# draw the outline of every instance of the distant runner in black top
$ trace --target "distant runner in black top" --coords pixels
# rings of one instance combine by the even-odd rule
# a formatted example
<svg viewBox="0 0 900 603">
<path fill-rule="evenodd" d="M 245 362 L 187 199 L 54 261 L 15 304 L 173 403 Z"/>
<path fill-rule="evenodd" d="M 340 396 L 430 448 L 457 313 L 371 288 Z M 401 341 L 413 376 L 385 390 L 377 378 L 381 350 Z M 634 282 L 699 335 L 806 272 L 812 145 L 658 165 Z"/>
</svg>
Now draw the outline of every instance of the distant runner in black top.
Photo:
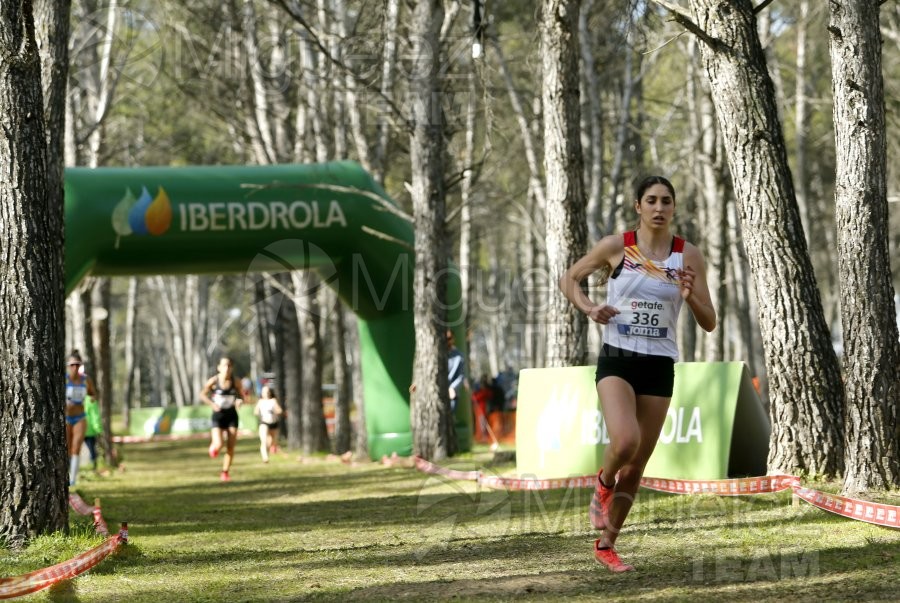
<svg viewBox="0 0 900 603">
<path fill-rule="evenodd" d="M 227 357 L 222 357 L 218 363 L 218 374 L 209 379 L 200 394 L 201 401 L 213 408 L 211 431 L 211 443 L 209 449 L 209 456 L 213 458 L 217 457 L 223 445 L 223 432 L 228 435 L 225 441 L 226 446 L 220 478 L 223 482 L 230 481 L 230 469 L 234 456 L 238 425 L 238 415 L 237 410 L 243 402 L 241 394 L 233 374 L 233 361 Z"/>
</svg>

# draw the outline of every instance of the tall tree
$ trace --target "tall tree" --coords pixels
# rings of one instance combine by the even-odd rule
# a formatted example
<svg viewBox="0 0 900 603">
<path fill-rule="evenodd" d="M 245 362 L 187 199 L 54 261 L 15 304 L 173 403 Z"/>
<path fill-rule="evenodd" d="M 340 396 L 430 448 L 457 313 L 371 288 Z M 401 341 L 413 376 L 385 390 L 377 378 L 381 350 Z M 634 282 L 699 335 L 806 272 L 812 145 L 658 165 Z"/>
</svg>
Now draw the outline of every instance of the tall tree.
<svg viewBox="0 0 900 603">
<path fill-rule="evenodd" d="M 879 26 L 880 0 L 831 0 L 829 26 L 834 103 L 833 108 L 837 157 L 837 184 L 835 193 L 844 352 L 844 382 L 847 399 L 845 431 L 845 492 L 854 492 L 900 486 L 900 444 L 897 431 L 900 402 L 900 352 L 888 244 L 888 217 L 886 171 L 886 139 L 881 36 Z"/>
<path fill-rule="evenodd" d="M 138 296 L 139 281 L 137 277 L 130 277 L 126 303 L 126 314 L 124 328 L 124 361 L 125 383 L 122 398 L 122 416 L 126 432 L 130 426 L 130 409 L 140 405 L 135 403 L 135 399 L 140 400 L 140 384 L 138 368 L 135 357 L 136 347 L 136 323 Z"/>
<path fill-rule="evenodd" d="M 322 400 L 323 344 L 321 334 L 321 305 L 318 299 L 322 285 L 317 275 L 311 271 L 293 271 L 291 275 L 292 279 L 295 310 L 297 317 L 300 340 L 300 351 L 303 357 L 301 376 L 303 397 L 302 418 L 302 452 L 308 456 L 314 452 L 330 450 Z"/>
<path fill-rule="evenodd" d="M 92 322 L 94 346 L 96 352 L 95 361 L 95 371 L 94 375 L 99 389 L 99 401 L 103 430 L 100 440 L 100 446 L 107 464 L 112 466 L 116 464 L 111 443 L 112 389 L 113 380 L 111 371 L 110 324 L 109 308 L 111 307 L 111 284 L 109 278 L 98 279 L 97 285 L 92 289 L 92 306 L 98 310 Z"/>
<path fill-rule="evenodd" d="M 57 198 L 54 203 L 62 205 L 63 193 L 62 183 L 63 173 L 65 118 L 65 100 L 69 61 L 68 44 L 71 0 L 34 0 L 34 14 L 40 17 L 36 21 L 36 38 L 41 58 L 41 72 L 43 92 L 44 113 L 48 146 L 48 191 Z"/>
<path fill-rule="evenodd" d="M 278 285 L 280 302 L 278 306 L 279 318 L 276 323 L 277 348 L 281 351 L 281 365 L 277 375 L 284 405 L 286 420 L 286 434 L 289 450 L 300 450 L 303 436 L 302 421 L 303 413 L 302 362 L 300 351 L 300 336 L 297 317 L 297 309 L 288 294 L 284 293 L 291 284 L 291 276 L 285 272 L 275 275 Z"/>
<path fill-rule="evenodd" d="M 454 455 L 456 446 L 448 390 L 446 330 L 447 326 L 445 297 L 448 247 L 445 223 L 444 153 L 445 147 L 441 102 L 440 74 L 441 70 L 440 30 L 444 19 L 442 0 L 420 0 L 413 10 L 410 36 L 413 40 L 412 61 L 409 76 L 411 111 L 410 153 L 415 237 L 414 305 L 415 355 L 411 393 L 411 422 L 414 454 L 429 459 L 439 460 Z"/>
<path fill-rule="evenodd" d="M 59 195 L 47 184 L 48 150 L 45 127 L 40 58 L 36 42 L 32 1 L 0 2 L 0 153 L 0 476 L 0 539 L 14 547 L 41 533 L 65 529 L 67 520 L 66 458 L 63 413 L 64 400 L 60 371 L 63 364 L 63 218 Z M 63 15 L 52 9 L 40 17 L 54 21 Z M 55 22 L 49 29 L 57 32 L 62 25 Z"/>
<path fill-rule="evenodd" d="M 547 258 L 551 283 L 555 284 L 564 271 L 585 252 L 587 243 L 586 206 L 583 178 L 583 164 L 580 137 L 579 70 L 577 34 L 580 0 L 543 0 L 540 24 L 542 67 L 542 94 L 544 117 L 544 165 L 546 176 L 546 224 Z M 546 319 L 548 325 L 547 366 L 565 366 L 585 364 L 587 319 L 554 288 L 548 298 Z"/>
<path fill-rule="evenodd" d="M 839 474 L 843 465 L 843 398 L 839 367 L 825 319 L 801 223 L 775 98 L 775 91 L 757 31 L 755 12 L 750 0 L 691 0 L 693 15 L 667 0 L 654 0 L 672 11 L 675 19 L 699 37 L 701 58 L 712 88 L 717 118 L 725 143 L 726 153 L 740 210 L 743 236 L 759 299 L 759 321 L 763 336 L 769 386 L 772 429 L 768 464 L 770 471 L 803 471 L 831 475 Z"/>
<path fill-rule="evenodd" d="M 352 382 L 352 372 L 347 351 L 347 332 L 345 314 L 345 310 L 341 301 L 334 293 L 329 294 L 331 310 L 329 325 L 331 335 L 334 373 L 334 382 L 336 386 L 334 399 L 335 417 L 334 435 L 332 449 L 335 454 L 343 454 L 350 451 L 352 436 L 351 418 Z"/>
</svg>

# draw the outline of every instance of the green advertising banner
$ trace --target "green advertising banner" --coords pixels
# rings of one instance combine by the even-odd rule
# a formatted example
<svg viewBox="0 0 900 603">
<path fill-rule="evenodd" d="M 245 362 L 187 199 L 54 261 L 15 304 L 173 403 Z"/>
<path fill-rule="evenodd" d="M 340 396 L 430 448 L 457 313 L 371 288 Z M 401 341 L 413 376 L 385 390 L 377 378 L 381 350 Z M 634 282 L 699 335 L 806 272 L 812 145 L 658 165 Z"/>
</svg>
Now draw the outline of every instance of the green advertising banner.
<svg viewBox="0 0 900 603">
<path fill-rule="evenodd" d="M 745 364 L 740 362 L 722 363 L 678 363 L 675 367 L 675 387 L 671 404 L 655 450 L 645 471 L 645 476 L 684 479 L 718 479 L 741 475 L 765 475 L 770 430 L 767 416 L 753 387 Z M 602 463 L 604 449 L 609 440 L 594 382 L 595 366 L 526 370 L 520 371 L 516 437 L 517 473 L 521 476 L 534 476 L 540 478 L 558 478 L 595 473 Z"/>
<path fill-rule="evenodd" d="M 186 435 L 210 431 L 212 409 L 204 405 L 182 407 L 149 407 L 130 410 L 130 425 L 128 435 L 143 436 L 148 437 L 158 435 Z M 253 412 L 253 405 L 243 405 L 238 409 L 239 423 L 239 429 L 255 431 L 258 426 L 258 421 Z"/>
</svg>

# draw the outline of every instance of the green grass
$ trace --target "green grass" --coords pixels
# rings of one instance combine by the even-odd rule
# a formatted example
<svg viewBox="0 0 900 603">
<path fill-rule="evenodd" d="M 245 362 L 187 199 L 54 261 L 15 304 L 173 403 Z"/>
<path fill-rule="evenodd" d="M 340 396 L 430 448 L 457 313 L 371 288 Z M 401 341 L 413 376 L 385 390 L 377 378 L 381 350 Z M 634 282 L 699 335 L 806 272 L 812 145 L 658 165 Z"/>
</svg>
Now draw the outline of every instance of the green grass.
<svg viewBox="0 0 900 603">
<path fill-rule="evenodd" d="M 110 529 L 128 520 L 131 543 L 88 573 L 60 587 L 20 599 L 24 601 L 172 602 L 191 601 L 500 600 L 695 600 L 699 599 L 758 600 L 780 597 L 803 600 L 896 600 L 900 595 L 900 532 L 845 519 L 803 504 L 792 506 L 790 493 L 737 498 L 665 495 L 642 491 L 617 547 L 624 559 L 638 567 L 636 572 L 614 576 L 592 561 L 593 532 L 586 526 L 590 490 L 539 492 L 480 491 L 475 483 L 450 481 L 403 468 L 368 463 L 352 467 L 322 460 L 301 464 L 294 454 L 277 455 L 268 466 L 261 463 L 253 438 L 241 439 L 231 483 L 218 482 L 219 460 L 208 459 L 204 441 L 128 445 L 124 449 L 126 471 L 102 478 L 83 471 L 77 490 L 88 503 L 99 496 Z M 0 576 L 16 575 L 62 561 L 103 541 L 90 533 L 89 520 L 71 513 L 72 534 L 39 538 L 22 552 L 0 551 Z M 490 455 L 482 452 L 452 462 L 461 469 L 483 468 Z M 511 473 L 511 464 L 489 470 Z"/>
</svg>

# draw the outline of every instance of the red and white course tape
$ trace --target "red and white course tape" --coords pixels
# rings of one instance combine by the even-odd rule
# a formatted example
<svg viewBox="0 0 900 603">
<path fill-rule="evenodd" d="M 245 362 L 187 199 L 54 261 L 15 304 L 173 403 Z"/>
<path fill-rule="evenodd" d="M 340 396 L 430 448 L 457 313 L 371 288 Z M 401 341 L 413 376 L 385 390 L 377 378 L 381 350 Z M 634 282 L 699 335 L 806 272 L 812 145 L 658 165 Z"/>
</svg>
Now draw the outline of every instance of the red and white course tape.
<svg viewBox="0 0 900 603">
<path fill-rule="evenodd" d="M 900 506 L 896 506 L 859 500 L 822 492 L 808 488 L 796 487 L 795 494 L 805 501 L 821 509 L 849 518 L 887 527 L 900 528 Z"/>
<path fill-rule="evenodd" d="M 0 579 L 0 599 L 7 599 L 21 596 L 42 590 L 64 580 L 70 579 L 94 567 L 115 550 L 122 544 L 127 542 L 127 524 L 122 524 L 122 528 L 118 534 L 110 537 L 101 544 L 71 559 L 53 566 L 15 577 Z"/>
<path fill-rule="evenodd" d="M 469 481 L 476 481 L 480 472 L 475 470 L 469 471 L 462 471 L 445 468 L 417 456 L 413 458 L 416 468 L 425 473 L 432 474 L 437 474 L 445 476 L 451 479 Z"/>
<path fill-rule="evenodd" d="M 799 484 L 799 480 L 795 477 L 784 475 L 773 475 L 773 476 L 712 480 L 686 480 L 651 478 L 642 478 L 640 485 L 646 488 L 667 493 L 690 494 L 708 493 L 729 496 L 735 496 L 779 492 L 790 489 Z"/>
<path fill-rule="evenodd" d="M 640 486 L 653 490 L 676 494 L 697 494 L 706 493 L 724 496 L 736 496 L 773 493 L 792 489 L 796 496 L 818 508 L 849 518 L 885 527 L 900 528 L 900 506 L 868 502 L 827 493 L 803 487 L 798 477 L 787 475 L 768 476 L 715 480 L 687 480 L 646 477 L 641 479 Z M 597 475 L 578 476 L 568 478 L 548 479 L 489 476 L 477 470 L 459 471 L 445 468 L 418 457 L 414 457 L 416 468 L 425 473 L 442 475 L 452 479 L 475 481 L 485 487 L 513 490 L 540 490 L 595 487 Z"/>
</svg>

